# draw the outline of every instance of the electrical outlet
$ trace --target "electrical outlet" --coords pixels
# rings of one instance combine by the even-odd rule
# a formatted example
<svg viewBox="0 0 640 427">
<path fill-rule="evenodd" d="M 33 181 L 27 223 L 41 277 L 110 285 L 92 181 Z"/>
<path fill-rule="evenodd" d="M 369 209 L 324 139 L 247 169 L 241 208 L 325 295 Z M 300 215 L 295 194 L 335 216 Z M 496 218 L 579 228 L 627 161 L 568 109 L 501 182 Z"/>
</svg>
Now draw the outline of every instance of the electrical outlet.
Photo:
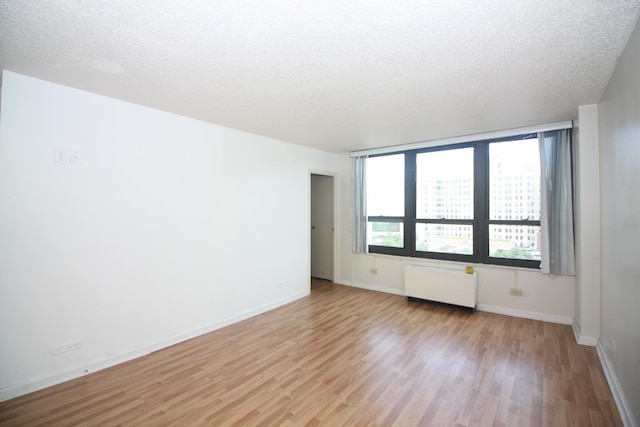
<svg viewBox="0 0 640 427">
<path fill-rule="evenodd" d="M 69 163 L 75 165 L 81 165 L 82 161 L 82 159 L 80 153 L 75 151 L 71 151 L 69 154 Z"/>
<path fill-rule="evenodd" d="M 375 268 L 371 268 L 370 270 L 370 274 L 375 275 L 379 274 L 378 273 L 378 269 L 374 267 Z"/>
<path fill-rule="evenodd" d="M 51 349 L 51 353 L 52 355 L 56 355 L 76 350 L 79 350 L 81 347 L 81 340 L 77 340 L 72 342 L 52 347 Z"/>
<path fill-rule="evenodd" d="M 55 149 L 54 154 L 54 161 L 57 163 L 67 163 L 68 159 L 68 155 L 66 150 L 62 149 Z"/>
<path fill-rule="evenodd" d="M 510 295 L 515 296 L 523 296 L 523 293 L 521 289 L 515 288 L 510 288 Z"/>
</svg>

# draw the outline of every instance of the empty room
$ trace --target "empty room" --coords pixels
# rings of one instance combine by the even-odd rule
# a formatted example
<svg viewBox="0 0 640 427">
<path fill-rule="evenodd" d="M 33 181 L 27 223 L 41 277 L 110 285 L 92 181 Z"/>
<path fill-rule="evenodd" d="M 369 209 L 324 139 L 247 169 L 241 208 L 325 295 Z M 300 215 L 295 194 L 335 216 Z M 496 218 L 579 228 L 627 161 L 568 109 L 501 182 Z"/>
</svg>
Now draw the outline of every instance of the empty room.
<svg viewBox="0 0 640 427">
<path fill-rule="evenodd" d="M 640 184 L 640 0 L 534 1 L 289 2 L 283 1 L 0 1 L 0 426 L 79 425 L 351 426 L 637 426 L 640 419 L 640 198 L 634 195 Z"/>
</svg>

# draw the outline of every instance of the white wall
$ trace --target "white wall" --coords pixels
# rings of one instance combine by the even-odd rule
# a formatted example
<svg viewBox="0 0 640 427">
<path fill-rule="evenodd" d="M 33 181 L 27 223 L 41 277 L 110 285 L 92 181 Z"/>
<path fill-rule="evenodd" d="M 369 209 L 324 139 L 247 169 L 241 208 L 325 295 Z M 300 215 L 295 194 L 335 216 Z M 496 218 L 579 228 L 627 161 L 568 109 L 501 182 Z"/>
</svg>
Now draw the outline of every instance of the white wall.
<svg viewBox="0 0 640 427">
<path fill-rule="evenodd" d="M 484 265 L 473 265 L 478 273 L 479 287 L 479 302 L 478 309 L 488 311 L 523 317 L 568 324 L 573 323 L 575 311 L 575 278 L 571 276 L 558 276 L 554 278 L 536 271 L 526 269 Z M 341 213 L 340 219 L 342 223 L 339 243 L 340 259 L 337 282 L 350 285 L 404 295 L 404 266 L 411 264 L 429 265 L 464 270 L 466 265 L 461 263 L 432 261 L 424 259 L 408 258 L 368 254 L 353 254 L 351 247 L 351 219 L 350 208 L 352 204 L 350 197 L 351 193 L 351 160 L 346 153 L 340 161 L 341 189 L 341 205 L 345 207 Z M 521 288 L 525 296 L 519 297 L 510 295 L 510 288 Z M 372 267 L 377 268 L 378 274 L 374 275 L 369 272 Z"/>
<path fill-rule="evenodd" d="M 336 171 L 336 155 L 229 129 L 10 73 L 3 72 L 0 135 L 0 399 L 11 397 L 122 361 L 296 299 L 309 293 L 309 230 L 310 170 Z M 54 152 L 58 149 L 78 154 L 81 165 L 54 162 Z M 53 356 L 51 347 L 81 340 L 81 349 Z"/>
<path fill-rule="evenodd" d="M 599 178 L 598 118 L 596 105 L 579 106 L 577 115 L 574 121 L 575 194 L 576 282 L 576 315 L 574 329 L 578 343 L 596 346 L 600 331 L 600 211 Z"/>
<path fill-rule="evenodd" d="M 602 301 L 600 350 L 612 387 L 624 404 L 623 412 L 628 415 L 627 422 L 640 421 L 640 262 L 640 198 L 638 194 L 640 187 L 640 78 L 640 26 L 636 26 L 598 106 L 598 116 L 600 160 L 601 216 L 601 297 Z"/>
</svg>

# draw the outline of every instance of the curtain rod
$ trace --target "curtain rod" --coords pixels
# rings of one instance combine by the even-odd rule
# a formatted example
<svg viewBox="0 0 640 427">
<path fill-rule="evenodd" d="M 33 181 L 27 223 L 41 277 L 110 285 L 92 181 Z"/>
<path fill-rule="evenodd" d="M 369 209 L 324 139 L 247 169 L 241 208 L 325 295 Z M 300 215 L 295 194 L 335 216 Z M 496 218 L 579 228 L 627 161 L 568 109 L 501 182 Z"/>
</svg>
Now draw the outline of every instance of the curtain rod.
<svg viewBox="0 0 640 427">
<path fill-rule="evenodd" d="M 350 157 L 356 157 L 399 152 L 408 150 L 425 148 L 448 145 L 467 142 L 501 138 L 526 134 L 550 131 L 564 129 L 569 129 L 573 127 L 572 121 L 565 121 L 547 124 L 483 133 L 449 138 L 439 139 L 405 144 L 350 152 Z"/>
</svg>

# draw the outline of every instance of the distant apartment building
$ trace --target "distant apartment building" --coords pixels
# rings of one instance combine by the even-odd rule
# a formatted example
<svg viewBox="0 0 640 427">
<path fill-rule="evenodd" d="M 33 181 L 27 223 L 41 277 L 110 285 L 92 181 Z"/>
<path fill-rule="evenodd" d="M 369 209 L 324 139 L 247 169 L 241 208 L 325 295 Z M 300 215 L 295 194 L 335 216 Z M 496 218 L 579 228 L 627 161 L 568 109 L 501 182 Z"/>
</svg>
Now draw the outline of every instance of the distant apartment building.
<svg viewBox="0 0 640 427">
<path fill-rule="evenodd" d="M 539 220 L 541 208 L 540 168 L 538 160 L 513 162 L 513 153 L 501 153 L 497 150 L 491 157 L 488 207 L 490 220 Z M 457 220 L 472 219 L 474 215 L 474 179 L 467 174 L 453 172 L 447 176 L 435 177 L 429 176 L 417 183 L 417 187 L 422 194 L 417 194 L 417 209 L 427 218 Z M 419 247 L 422 243 L 424 250 L 463 253 L 472 251 L 473 228 L 467 225 L 438 224 L 430 227 L 422 233 L 417 233 Z M 498 249 L 508 250 L 515 248 L 529 249 L 535 258 L 539 258 L 540 238 L 540 227 L 502 224 L 496 224 L 489 227 L 491 245 L 490 250 L 493 254 Z M 451 250 L 454 244 L 456 248 Z"/>
</svg>

